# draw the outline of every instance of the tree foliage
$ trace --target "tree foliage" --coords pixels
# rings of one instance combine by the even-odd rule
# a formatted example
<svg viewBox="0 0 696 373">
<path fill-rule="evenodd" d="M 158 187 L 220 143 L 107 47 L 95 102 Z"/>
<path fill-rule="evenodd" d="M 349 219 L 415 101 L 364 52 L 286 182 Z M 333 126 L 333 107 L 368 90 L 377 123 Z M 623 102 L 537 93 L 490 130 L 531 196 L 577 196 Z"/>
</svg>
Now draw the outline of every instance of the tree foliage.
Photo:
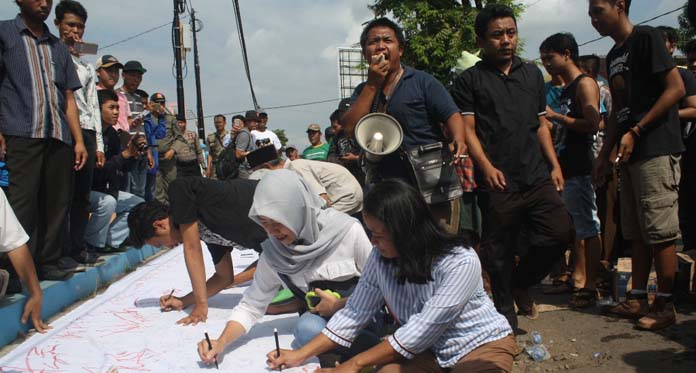
<svg viewBox="0 0 696 373">
<path fill-rule="evenodd" d="M 278 137 L 281 143 L 282 147 L 285 147 L 288 142 L 288 138 L 287 137 L 284 129 L 275 129 L 271 131 L 274 132 Z"/>
<path fill-rule="evenodd" d="M 452 70 L 461 54 L 465 50 L 472 52 L 477 50 L 474 22 L 479 10 L 488 3 L 501 3 L 512 7 L 516 15 L 520 14 L 523 8 L 519 1 L 511 0 L 473 0 L 431 0 L 427 1 L 413 0 L 377 0 L 369 7 L 377 17 L 386 16 L 393 17 L 403 28 L 406 40 L 406 44 L 402 61 L 408 65 L 432 74 L 444 84 L 449 84 L 453 79 L 455 75 Z"/>
<path fill-rule="evenodd" d="M 683 14 L 679 15 L 678 20 L 679 26 L 677 30 L 678 34 L 678 40 L 677 45 L 680 51 L 684 51 L 685 46 L 688 42 L 696 37 L 696 28 L 693 27 L 689 21 L 687 15 L 687 8 L 684 8 Z"/>
</svg>

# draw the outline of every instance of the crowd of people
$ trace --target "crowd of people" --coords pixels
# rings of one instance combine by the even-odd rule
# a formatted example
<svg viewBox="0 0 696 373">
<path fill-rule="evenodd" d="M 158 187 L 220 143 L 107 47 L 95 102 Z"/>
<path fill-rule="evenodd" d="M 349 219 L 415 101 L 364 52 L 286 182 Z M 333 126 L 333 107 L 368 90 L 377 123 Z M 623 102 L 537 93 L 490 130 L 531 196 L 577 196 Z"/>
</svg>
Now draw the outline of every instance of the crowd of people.
<svg viewBox="0 0 696 373">
<path fill-rule="evenodd" d="M 675 324 L 674 288 L 677 242 L 681 236 L 685 249 L 696 248 L 693 188 L 696 172 L 693 153 L 696 111 L 696 43 L 685 47 L 690 69 L 678 68 L 672 56 L 676 47 L 675 29 L 632 25 L 629 16 L 631 0 L 588 0 L 591 26 L 616 43 L 606 56 L 606 77 L 601 76 L 599 56 L 580 56 L 576 39 L 569 33 L 552 34 L 539 47 L 540 62 L 551 78 L 547 83 L 538 65 L 517 57 L 518 27 L 512 8 L 490 3 L 476 15 L 475 31 L 482 58 L 446 87 L 431 75 L 401 63 L 406 44 L 402 28 L 387 18 L 378 18 L 366 24 L 359 40 L 368 69 L 367 79 L 329 117 L 329 128 L 310 123 L 306 131 L 310 146 L 303 150 L 284 145 L 268 125 L 269 114 L 252 110 L 232 118 L 229 128 L 225 115 L 214 116 L 215 132 L 202 139 L 186 128 L 186 118 L 170 114 L 163 93 L 149 94 L 139 88 L 147 71 L 139 61 L 120 62 L 114 55 L 101 55 L 93 68 L 80 54 L 88 13 L 78 1 L 63 0 L 55 7 L 55 37 L 44 23 L 52 11 L 51 0 L 17 0 L 20 13 L 15 19 L 0 22 L 0 145 L 6 184 L 0 192 L 0 226 L 1 280 L 17 293 L 25 286 L 29 295 L 22 318 L 41 333 L 51 328 L 41 321 L 41 280 L 63 280 L 104 260 L 99 255 L 147 245 L 172 248 L 182 243 L 192 291 L 184 296 L 164 295 L 159 301 L 163 311 L 191 310 L 178 324 L 206 322 L 209 298 L 230 286 L 249 285 L 218 338 L 197 344 L 202 362 L 214 363 L 265 314 L 298 312 L 293 350 L 271 351 L 267 363 L 272 370 L 296 366 L 313 356 L 333 351 L 341 365 L 320 371 L 355 372 L 372 365 L 382 372 L 419 371 L 511 371 L 519 316 L 537 319 L 539 315 L 529 289 L 550 274 L 554 282 L 548 293 L 570 293 L 569 304 L 578 309 L 596 306 L 603 276 L 617 257 L 631 251 L 632 285 L 624 300 L 604 309 L 607 313 L 636 320 L 637 328 L 656 331 Z M 398 151 L 368 159 L 354 136 L 359 121 L 370 113 L 389 114 L 402 128 L 403 141 Z M 234 274 L 231 250 L 248 247 L 259 252 L 259 259 L 242 272 Z M 657 272 L 657 293 L 650 304 L 646 292 L 651 266 Z M 206 280 L 202 241 L 211 255 L 216 271 Z M 293 296 L 289 302 L 272 303 L 279 288 L 287 288 Z M 432 178 L 432 166 L 421 167 L 424 158 L 446 177 Z"/>
</svg>

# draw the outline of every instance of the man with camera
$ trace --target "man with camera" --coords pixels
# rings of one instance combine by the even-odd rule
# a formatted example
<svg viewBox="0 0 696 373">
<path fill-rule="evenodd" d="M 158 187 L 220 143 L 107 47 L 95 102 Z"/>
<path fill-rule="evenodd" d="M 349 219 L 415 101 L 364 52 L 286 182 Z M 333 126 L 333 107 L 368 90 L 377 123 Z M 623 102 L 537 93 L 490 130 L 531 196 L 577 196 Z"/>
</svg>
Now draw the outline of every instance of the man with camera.
<svg viewBox="0 0 696 373">
<path fill-rule="evenodd" d="M 142 198 L 119 190 L 128 177 L 128 171 L 133 162 L 144 155 L 148 151 L 147 140 L 143 134 L 136 134 L 129 139 L 124 150 L 121 138 L 113 126 L 118 121 L 119 111 L 118 97 L 114 90 L 105 90 L 98 91 L 98 96 L 101 114 L 102 131 L 105 147 L 106 162 L 103 168 L 95 170 L 90 197 L 92 212 L 85 234 L 85 241 L 96 251 L 106 252 L 119 248 L 128 235 L 127 220 L 128 214 L 134 206 L 144 201 Z M 117 219 L 110 220 L 115 212 Z"/>
<path fill-rule="evenodd" d="M 443 85 L 432 76 L 424 72 L 402 65 L 401 58 L 404 51 L 405 39 L 402 29 L 392 21 L 386 18 L 378 18 L 366 25 L 360 37 L 360 42 L 364 58 L 369 62 L 368 80 L 357 87 L 351 98 L 352 103 L 349 110 L 339 119 L 344 131 L 350 136 L 354 136 L 355 127 L 361 118 L 372 112 L 384 112 L 397 120 L 403 132 L 403 141 L 399 150 L 383 157 L 375 167 L 368 170 L 366 184 L 375 183 L 387 178 L 399 178 L 419 187 L 406 154 L 410 151 L 439 143 L 447 147 L 446 138 L 442 128 L 442 123 L 446 126 L 453 141 L 454 162 L 458 163 L 461 158 L 465 157 L 464 124 L 458 108 Z M 438 220 L 447 227 L 448 231 L 456 234 L 458 230 L 459 210 L 458 200 L 454 200 L 430 205 L 431 210 Z"/>
</svg>

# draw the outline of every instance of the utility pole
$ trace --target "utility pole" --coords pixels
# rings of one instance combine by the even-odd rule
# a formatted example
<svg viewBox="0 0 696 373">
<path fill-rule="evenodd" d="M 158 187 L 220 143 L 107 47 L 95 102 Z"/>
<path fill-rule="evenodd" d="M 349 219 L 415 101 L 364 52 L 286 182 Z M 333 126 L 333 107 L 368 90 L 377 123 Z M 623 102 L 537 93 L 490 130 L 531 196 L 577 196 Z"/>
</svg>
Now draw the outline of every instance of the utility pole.
<svg viewBox="0 0 696 373">
<path fill-rule="evenodd" d="M 183 46 L 181 44 L 181 27 L 179 14 L 184 12 L 184 0 L 173 0 L 174 8 L 173 31 L 173 42 L 176 73 L 177 95 L 177 111 L 178 115 L 186 115 L 185 110 L 185 105 L 182 68 L 182 50 Z"/>
<path fill-rule="evenodd" d="M 191 9 L 191 28 L 193 36 L 193 47 L 194 59 L 196 92 L 197 100 L 197 120 L 198 134 L 200 139 L 205 139 L 204 117 L 201 89 L 201 87 L 199 57 L 197 45 L 197 32 L 202 30 L 202 24 L 200 30 L 198 27 L 195 10 Z"/>
</svg>

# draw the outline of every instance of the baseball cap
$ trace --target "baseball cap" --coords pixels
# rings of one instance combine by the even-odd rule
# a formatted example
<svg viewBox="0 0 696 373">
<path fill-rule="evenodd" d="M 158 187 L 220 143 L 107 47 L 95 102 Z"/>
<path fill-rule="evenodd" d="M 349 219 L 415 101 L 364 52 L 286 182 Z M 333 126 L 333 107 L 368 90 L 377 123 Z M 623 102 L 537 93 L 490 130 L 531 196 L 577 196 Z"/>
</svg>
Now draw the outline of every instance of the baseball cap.
<svg viewBox="0 0 696 373">
<path fill-rule="evenodd" d="M 155 93 L 151 96 L 150 97 L 150 101 L 156 102 L 158 103 L 162 103 L 166 102 L 166 100 L 165 96 L 161 93 Z"/>
<path fill-rule="evenodd" d="M 318 132 L 322 132 L 321 127 L 317 124 L 310 124 L 307 129 L 307 132 L 315 131 Z"/>
<path fill-rule="evenodd" d="M 96 68 L 97 70 L 101 68 L 108 68 L 112 66 L 118 66 L 119 68 L 123 68 L 123 66 L 114 56 L 110 55 L 104 55 L 97 59 L 96 64 Z"/>
<path fill-rule="evenodd" d="M 245 121 L 260 121 L 258 115 L 258 113 L 254 110 L 250 110 L 245 113 Z"/>
<path fill-rule="evenodd" d="M 341 116 L 346 112 L 347 112 L 351 105 L 351 99 L 349 98 L 345 98 L 340 101 L 338 107 L 339 115 L 341 115 Z"/>
<path fill-rule="evenodd" d="M 132 60 L 125 63 L 123 67 L 123 71 L 126 72 L 137 72 L 144 73 L 147 71 L 142 65 L 139 61 Z"/>
</svg>

